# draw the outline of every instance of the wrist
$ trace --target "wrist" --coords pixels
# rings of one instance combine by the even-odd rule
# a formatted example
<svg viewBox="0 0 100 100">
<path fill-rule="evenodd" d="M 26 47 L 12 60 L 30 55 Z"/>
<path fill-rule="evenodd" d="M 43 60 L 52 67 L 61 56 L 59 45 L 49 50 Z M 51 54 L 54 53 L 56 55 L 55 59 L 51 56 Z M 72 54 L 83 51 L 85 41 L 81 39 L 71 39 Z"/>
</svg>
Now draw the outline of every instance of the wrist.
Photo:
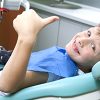
<svg viewBox="0 0 100 100">
<path fill-rule="evenodd" d="M 26 45 L 34 45 L 36 40 L 35 36 L 34 38 L 30 37 L 26 37 L 25 35 L 25 37 L 21 36 L 18 36 L 17 42 L 24 43 Z"/>
<path fill-rule="evenodd" d="M 29 43 L 34 43 L 36 40 L 37 35 L 34 33 L 35 34 L 31 33 L 27 34 L 29 33 L 25 34 L 19 34 L 18 36 L 18 40 Z"/>
</svg>

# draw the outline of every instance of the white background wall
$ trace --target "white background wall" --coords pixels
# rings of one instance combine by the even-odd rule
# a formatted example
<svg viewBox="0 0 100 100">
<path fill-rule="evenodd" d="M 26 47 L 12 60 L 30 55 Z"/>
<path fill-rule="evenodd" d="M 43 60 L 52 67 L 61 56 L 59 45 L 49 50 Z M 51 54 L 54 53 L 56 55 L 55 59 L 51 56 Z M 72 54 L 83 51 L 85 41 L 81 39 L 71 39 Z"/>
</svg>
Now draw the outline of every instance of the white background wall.
<svg viewBox="0 0 100 100">
<path fill-rule="evenodd" d="M 100 0 L 65 0 L 68 1 L 73 1 L 74 2 L 83 4 L 91 6 L 98 8 L 100 8 Z"/>
</svg>

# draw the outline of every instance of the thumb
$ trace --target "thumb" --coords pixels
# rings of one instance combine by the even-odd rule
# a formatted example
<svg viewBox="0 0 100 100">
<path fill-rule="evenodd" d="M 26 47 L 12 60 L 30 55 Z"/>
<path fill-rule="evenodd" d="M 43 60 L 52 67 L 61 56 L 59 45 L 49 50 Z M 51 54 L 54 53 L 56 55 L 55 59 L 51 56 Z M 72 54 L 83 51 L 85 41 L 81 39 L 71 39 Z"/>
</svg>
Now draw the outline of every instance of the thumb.
<svg viewBox="0 0 100 100">
<path fill-rule="evenodd" d="M 57 16 L 53 16 L 43 19 L 44 25 L 45 26 L 58 20 L 59 20 L 59 17 Z"/>
</svg>

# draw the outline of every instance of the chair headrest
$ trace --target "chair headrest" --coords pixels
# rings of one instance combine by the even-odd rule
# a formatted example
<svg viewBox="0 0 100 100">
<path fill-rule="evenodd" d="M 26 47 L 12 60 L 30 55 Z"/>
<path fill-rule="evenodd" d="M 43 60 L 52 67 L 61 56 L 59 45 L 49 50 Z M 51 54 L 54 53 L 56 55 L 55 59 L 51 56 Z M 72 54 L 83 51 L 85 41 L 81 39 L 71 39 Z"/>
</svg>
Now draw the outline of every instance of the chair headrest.
<svg viewBox="0 0 100 100">
<path fill-rule="evenodd" d="M 93 66 L 92 70 L 92 74 L 95 79 L 100 80 L 100 61 L 99 61 Z"/>
</svg>

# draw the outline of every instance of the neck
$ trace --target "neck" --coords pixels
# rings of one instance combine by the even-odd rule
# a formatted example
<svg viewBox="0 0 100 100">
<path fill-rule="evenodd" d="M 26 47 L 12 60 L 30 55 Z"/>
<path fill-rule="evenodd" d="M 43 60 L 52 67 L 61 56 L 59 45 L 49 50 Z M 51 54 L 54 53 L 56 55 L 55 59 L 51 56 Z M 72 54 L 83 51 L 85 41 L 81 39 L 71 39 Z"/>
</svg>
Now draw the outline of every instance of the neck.
<svg viewBox="0 0 100 100">
<path fill-rule="evenodd" d="M 85 73 L 87 73 L 91 72 L 91 68 L 89 67 L 77 65 L 79 66 L 77 67 Z"/>
</svg>

